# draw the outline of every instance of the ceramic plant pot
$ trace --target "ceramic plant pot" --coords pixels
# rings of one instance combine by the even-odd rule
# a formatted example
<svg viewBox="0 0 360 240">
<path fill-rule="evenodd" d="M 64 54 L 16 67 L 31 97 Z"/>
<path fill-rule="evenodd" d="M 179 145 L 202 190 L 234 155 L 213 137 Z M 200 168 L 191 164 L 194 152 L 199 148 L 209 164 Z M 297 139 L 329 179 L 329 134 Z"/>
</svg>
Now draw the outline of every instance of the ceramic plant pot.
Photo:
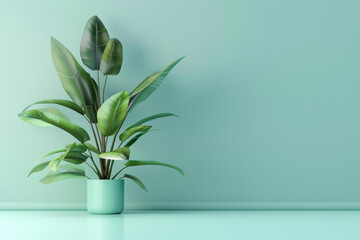
<svg viewBox="0 0 360 240">
<path fill-rule="evenodd" d="M 88 212 L 95 214 L 120 214 L 124 209 L 124 180 L 87 180 L 87 208 Z"/>
</svg>

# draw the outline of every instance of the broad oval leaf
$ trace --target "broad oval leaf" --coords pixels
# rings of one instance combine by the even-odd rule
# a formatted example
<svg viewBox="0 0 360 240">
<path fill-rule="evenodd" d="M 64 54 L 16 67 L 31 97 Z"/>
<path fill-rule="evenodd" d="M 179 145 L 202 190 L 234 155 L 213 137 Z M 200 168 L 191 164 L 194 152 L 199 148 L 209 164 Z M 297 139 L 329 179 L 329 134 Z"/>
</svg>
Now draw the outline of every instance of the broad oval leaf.
<svg viewBox="0 0 360 240">
<path fill-rule="evenodd" d="M 85 27 L 81 42 L 80 48 L 80 52 L 82 61 L 86 66 L 92 70 L 99 70 L 100 63 L 103 52 L 109 40 L 109 35 L 104 25 L 101 21 L 97 16 L 92 16 L 88 21 Z"/>
<path fill-rule="evenodd" d="M 175 65 L 179 63 L 184 57 L 181 57 L 173 62 L 169 65 L 163 69 L 151 75 L 141 82 L 130 94 L 130 102 L 129 111 L 138 104 L 147 99 L 157 88 L 162 82 Z"/>
<path fill-rule="evenodd" d="M 121 141 L 125 141 L 126 140 L 136 133 L 141 132 L 146 132 L 152 127 L 150 126 L 143 125 L 139 126 L 135 126 L 127 129 L 122 133 L 120 134 L 119 138 Z"/>
<path fill-rule="evenodd" d="M 59 166 L 56 172 L 52 172 L 48 173 L 45 177 L 40 180 L 42 183 L 47 184 L 57 181 L 75 178 L 84 178 L 85 176 L 85 172 L 83 168 L 83 167 L 77 165 L 69 164 L 65 164 Z"/>
<path fill-rule="evenodd" d="M 125 118 L 126 117 L 129 100 L 128 94 L 125 90 L 121 92 L 116 94 L 106 100 L 99 109 L 97 114 L 98 122 L 98 126 L 100 131 L 103 136 L 109 136 L 113 135 L 117 132 Z"/>
<path fill-rule="evenodd" d="M 124 147 L 115 150 L 111 152 L 107 152 L 99 154 L 98 157 L 103 159 L 118 160 L 128 160 L 130 155 L 130 149 L 126 147 Z"/>
<path fill-rule="evenodd" d="M 48 166 L 50 161 L 46 161 L 46 162 L 41 163 L 37 165 L 29 172 L 28 177 L 32 174 L 36 172 L 42 171 L 44 169 Z"/>
<path fill-rule="evenodd" d="M 115 150 L 112 151 L 115 152 L 123 154 L 128 160 L 130 157 L 130 148 L 126 147 L 122 147 L 120 148 L 119 148 Z"/>
<path fill-rule="evenodd" d="M 105 75 L 117 75 L 120 71 L 122 65 L 123 57 L 123 50 L 121 42 L 117 39 L 115 38 L 111 38 L 113 39 L 110 39 L 106 46 L 106 47 L 102 55 L 100 66 L 100 71 Z"/>
<path fill-rule="evenodd" d="M 28 116 L 23 112 L 19 114 L 18 113 L 18 117 L 25 122 L 32 125 L 36 126 L 45 127 L 52 126 L 52 125 L 43 121 L 36 119 L 32 118 Z M 42 109 L 37 109 L 43 112 L 47 112 L 55 115 L 65 120 L 70 121 L 68 117 L 64 114 L 58 110 L 54 108 L 40 108 Z"/>
<path fill-rule="evenodd" d="M 36 104 L 55 104 L 60 105 L 73 110 L 83 115 L 85 114 L 84 110 L 79 106 L 73 102 L 68 100 L 58 99 L 48 99 L 46 100 L 41 100 L 34 103 L 33 103 L 24 109 L 23 111 L 27 110 L 30 107 Z"/>
<path fill-rule="evenodd" d="M 59 41 L 52 37 L 51 40 L 51 50 L 53 62 L 60 79 L 63 87 L 67 93 L 74 102 L 81 107 L 91 108 L 95 108 L 97 105 L 97 95 L 98 87 L 90 76 L 80 65 L 76 60 L 69 50 L 62 45 Z M 94 119 L 94 113 L 90 113 L 92 114 L 87 114 L 90 119 Z"/>
<path fill-rule="evenodd" d="M 125 163 L 126 168 L 127 167 L 140 166 L 148 165 L 152 165 L 163 166 L 171 168 L 175 170 L 183 175 L 184 175 L 183 171 L 179 168 L 173 165 L 160 162 L 154 161 L 142 161 L 130 160 Z"/>
<path fill-rule="evenodd" d="M 72 135 L 76 138 L 81 142 L 85 142 L 89 140 L 90 138 L 88 134 L 84 129 L 77 125 L 58 116 L 49 112 L 45 112 L 40 110 L 34 109 L 30 109 L 32 110 L 26 110 L 24 113 L 25 116 L 28 117 L 35 119 L 40 120 L 46 123 L 48 123 L 62 129 Z"/>
<path fill-rule="evenodd" d="M 142 190 L 147 191 L 148 191 L 144 184 L 140 181 L 140 179 L 132 175 L 128 174 L 124 174 L 124 178 L 128 178 L 134 181 Z"/>
</svg>

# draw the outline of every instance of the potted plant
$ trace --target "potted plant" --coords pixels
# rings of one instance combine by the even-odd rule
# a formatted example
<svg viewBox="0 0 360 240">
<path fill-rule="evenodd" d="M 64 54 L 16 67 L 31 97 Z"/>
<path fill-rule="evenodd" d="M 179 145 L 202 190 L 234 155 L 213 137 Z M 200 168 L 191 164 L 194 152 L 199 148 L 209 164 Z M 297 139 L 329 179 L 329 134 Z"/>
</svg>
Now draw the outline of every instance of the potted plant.
<svg viewBox="0 0 360 240">
<path fill-rule="evenodd" d="M 39 181 L 46 184 L 61 180 L 76 178 L 87 178 L 87 206 L 89 213 L 106 214 L 121 213 L 124 208 L 124 179 L 131 179 L 144 190 L 148 191 L 145 186 L 136 176 L 124 173 L 127 168 L 138 166 L 153 165 L 169 167 L 183 174 L 181 169 L 172 165 L 155 161 L 148 161 L 130 160 L 130 150 L 135 142 L 143 135 L 149 133 L 152 126 L 145 124 L 153 120 L 164 117 L 177 116 L 170 113 L 161 113 L 146 117 L 130 125 L 126 128 L 122 128 L 124 121 L 133 108 L 148 98 L 162 82 L 174 66 L 183 59 L 179 58 L 163 69 L 154 73 L 145 79 L 134 89 L 129 93 L 123 90 L 106 99 L 105 94 L 107 80 L 109 75 L 117 75 L 120 71 L 123 59 L 123 50 L 121 42 L 115 38 L 110 38 L 105 26 L 97 16 L 93 16 L 88 21 L 85 27 L 80 46 L 80 53 L 83 64 L 91 70 L 96 71 L 96 82 L 92 77 L 77 61 L 70 51 L 54 38 L 51 38 L 51 52 L 54 65 L 63 87 L 72 100 L 52 99 L 38 101 L 25 108 L 18 116 L 25 122 L 38 126 L 55 126 L 75 137 L 78 141 L 47 154 L 42 158 L 42 162 L 34 167 L 28 175 L 47 169 L 51 171 Z M 29 109 L 36 104 L 54 104 L 69 109 L 82 116 L 90 127 L 92 136 L 92 144 L 89 134 L 85 129 L 70 121 L 68 117 L 55 108 Z M 83 165 L 87 165 L 87 170 L 93 171 L 98 179 L 91 179 L 85 172 Z M 101 87 L 99 71 L 106 77 Z M 113 167 L 119 163 L 122 167 L 116 172 Z M 55 155 L 51 160 L 47 159 Z"/>
</svg>

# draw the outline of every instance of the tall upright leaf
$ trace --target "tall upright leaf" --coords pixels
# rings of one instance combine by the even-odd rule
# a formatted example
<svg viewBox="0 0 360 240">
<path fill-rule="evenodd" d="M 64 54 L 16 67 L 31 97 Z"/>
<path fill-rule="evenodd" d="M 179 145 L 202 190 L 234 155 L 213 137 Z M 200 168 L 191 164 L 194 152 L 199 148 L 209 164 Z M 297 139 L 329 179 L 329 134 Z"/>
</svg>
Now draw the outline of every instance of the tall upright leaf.
<svg viewBox="0 0 360 240">
<path fill-rule="evenodd" d="M 116 94 L 106 100 L 99 109 L 97 114 L 98 122 L 98 126 L 100 131 L 103 136 L 110 136 L 115 134 L 122 124 L 122 123 L 126 117 L 129 99 L 128 93 L 125 90 L 121 92 Z"/>
<path fill-rule="evenodd" d="M 138 104 L 147 99 L 158 87 L 173 68 L 177 64 L 185 57 L 181 57 L 173 62 L 169 65 L 163 69 L 151 75 L 141 82 L 130 94 L 130 102 L 131 102 L 129 111 Z"/>
<path fill-rule="evenodd" d="M 117 39 L 116 38 L 112 38 L 108 42 L 104 51 L 101 59 L 100 68 L 101 72 L 105 75 L 115 75 L 119 73 L 122 65 L 123 57 L 123 50 L 121 42 Z"/>
<path fill-rule="evenodd" d="M 80 52 L 82 61 L 86 66 L 92 70 L 99 70 L 101 58 L 104 50 L 109 40 L 109 35 L 104 25 L 101 21 L 97 16 L 92 16 L 88 21 L 85 27 L 80 46 Z"/>
<path fill-rule="evenodd" d="M 80 65 L 76 60 L 69 50 L 62 45 L 59 41 L 52 37 L 51 40 L 51 51 L 54 65 L 61 81 L 63 87 L 72 100 L 78 105 L 85 108 L 89 111 L 97 106 L 97 94 L 98 88 L 96 84 L 90 76 Z M 96 116 L 95 111 L 91 111 L 91 113 L 87 115 L 90 119 L 95 120 Z"/>
<path fill-rule="evenodd" d="M 72 135 L 76 138 L 81 142 L 85 142 L 89 140 L 90 138 L 88 134 L 84 129 L 77 125 L 58 116 L 52 113 L 39 110 L 35 109 L 30 109 L 32 110 L 27 110 L 23 113 L 26 117 L 36 119 L 55 126 L 62 129 Z"/>
</svg>

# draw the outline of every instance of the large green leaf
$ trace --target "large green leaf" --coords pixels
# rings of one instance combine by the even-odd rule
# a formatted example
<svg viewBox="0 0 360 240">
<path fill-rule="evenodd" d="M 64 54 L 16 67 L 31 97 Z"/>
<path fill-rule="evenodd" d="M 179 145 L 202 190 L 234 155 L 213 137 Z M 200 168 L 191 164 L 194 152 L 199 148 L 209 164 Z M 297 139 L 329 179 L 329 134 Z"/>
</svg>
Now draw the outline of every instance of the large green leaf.
<svg viewBox="0 0 360 240">
<path fill-rule="evenodd" d="M 180 117 L 176 115 L 171 113 L 158 113 L 160 114 L 155 114 L 148 117 L 146 117 L 140 120 L 129 127 L 128 129 L 135 126 L 139 126 L 146 122 L 147 122 L 160 118 L 173 116 L 176 117 Z"/>
<path fill-rule="evenodd" d="M 32 109 L 30 110 L 26 110 L 24 113 L 25 116 L 28 117 L 48 123 L 62 129 L 72 135 L 76 138 L 81 142 L 85 142 L 89 140 L 90 139 L 88 134 L 84 129 L 77 125 L 58 116 L 49 112 L 45 112 L 40 110 Z"/>
<path fill-rule="evenodd" d="M 103 136 L 110 136 L 116 133 L 122 124 L 122 123 L 126 117 L 129 99 L 128 93 L 125 90 L 121 92 L 116 94 L 106 100 L 99 109 L 97 114 L 98 122 L 98 126 L 100 131 Z"/>
<path fill-rule="evenodd" d="M 58 99 L 49 99 L 45 100 L 41 100 L 34 103 L 33 103 L 24 109 L 23 111 L 27 110 L 27 109 L 33 105 L 38 104 L 55 104 L 63 106 L 73 110 L 83 115 L 85 114 L 84 110 L 76 104 L 73 102 L 68 100 Z"/>
<path fill-rule="evenodd" d="M 142 81 L 130 94 L 130 102 L 129 111 L 138 104 L 147 99 L 157 88 L 162 82 L 175 65 L 181 61 L 184 57 L 183 57 L 176 60 L 169 65 L 163 69 L 151 75 Z"/>
<path fill-rule="evenodd" d="M 102 56 L 100 66 L 100 71 L 105 75 L 115 75 L 119 73 L 122 65 L 123 57 L 123 50 L 121 42 L 117 39 L 113 38 L 108 41 L 108 42 Z"/>
<path fill-rule="evenodd" d="M 69 50 L 64 47 L 59 41 L 54 38 L 51 38 L 51 51 L 54 65 L 61 81 L 63 87 L 73 101 L 79 106 L 87 108 L 88 116 L 90 120 L 96 120 L 95 110 L 89 111 L 97 107 L 97 95 L 98 87 L 90 76 L 80 65 L 76 60 Z"/>
<path fill-rule="evenodd" d="M 135 126 L 125 130 L 124 132 L 120 134 L 119 138 L 121 141 L 125 141 L 126 140 L 136 133 L 141 132 L 146 132 L 152 127 L 150 126 L 143 125 L 139 126 Z"/>
<path fill-rule="evenodd" d="M 124 174 L 124 178 L 128 178 L 133 180 L 139 187 L 145 191 L 148 191 L 144 184 L 136 177 L 132 175 L 128 174 Z"/>
<path fill-rule="evenodd" d="M 109 40 L 109 35 L 104 25 L 101 21 L 97 16 L 92 16 L 88 21 L 85 27 L 81 42 L 80 48 L 80 52 L 82 61 L 86 66 L 92 70 L 99 70 L 100 63 L 103 52 Z"/>
<path fill-rule="evenodd" d="M 46 162 L 41 163 L 37 165 L 29 172 L 28 177 L 32 174 L 36 172 L 42 171 L 44 169 L 48 166 L 50 161 L 46 161 Z"/>
<path fill-rule="evenodd" d="M 28 116 L 23 112 L 19 114 L 18 113 L 18 117 L 25 122 L 32 125 L 37 126 L 44 127 L 53 126 L 50 124 L 45 122 Z M 70 121 L 68 117 L 64 114 L 55 108 L 40 108 L 42 109 L 37 109 L 43 112 L 47 112 L 55 115 L 65 120 Z"/>
<path fill-rule="evenodd" d="M 155 161 L 144 161 L 128 160 L 130 161 L 126 161 L 125 166 L 128 167 L 138 166 L 151 165 L 163 166 L 171 168 L 177 171 L 183 175 L 184 175 L 183 171 L 179 168 L 173 165 L 159 162 Z"/>
<path fill-rule="evenodd" d="M 98 157 L 103 159 L 118 160 L 128 160 L 130 156 L 130 149 L 126 147 L 124 147 L 115 150 L 111 152 L 107 152 L 99 154 Z"/>
<path fill-rule="evenodd" d="M 85 177 L 85 173 L 83 168 L 77 165 L 69 164 L 65 164 L 59 166 L 56 172 L 51 172 L 45 176 L 45 177 L 40 180 L 42 183 L 47 184 L 57 181 L 69 179 L 78 178 L 83 178 Z"/>
</svg>

